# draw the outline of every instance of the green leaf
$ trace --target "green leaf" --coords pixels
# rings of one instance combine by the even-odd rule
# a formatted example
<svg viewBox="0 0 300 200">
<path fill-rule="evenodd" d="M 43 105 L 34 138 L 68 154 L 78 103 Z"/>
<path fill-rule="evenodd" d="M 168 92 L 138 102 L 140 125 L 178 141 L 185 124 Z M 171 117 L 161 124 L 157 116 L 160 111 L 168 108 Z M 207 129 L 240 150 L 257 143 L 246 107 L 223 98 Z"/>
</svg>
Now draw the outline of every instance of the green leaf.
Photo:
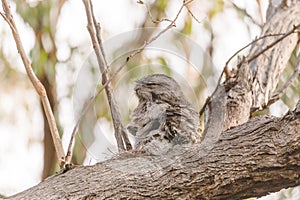
<svg viewBox="0 0 300 200">
<path fill-rule="evenodd" d="M 208 14 L 209 18 L 210 19 L 211 19 L 216 15 L 223 11 L 224 9 L 224 1 L 222 0 L 213 0 L 212 4 L 213 4 L 212 8 Z"/>
<path fill-rule="evenodd" d="M 192 20 L 191 16 L 187 15 L 187 18 L 186 18 L 184 26 L 182 30 L 180 31 L 184 34 L 187 35 L 191 35 L 192 33 Z"/>
<path fill-rule="evenodd" d="M 155 4 L 157 9 L 160 11 L 164 11 L 168 5 L 168 0 L 157 0 Z"/>
</svg>

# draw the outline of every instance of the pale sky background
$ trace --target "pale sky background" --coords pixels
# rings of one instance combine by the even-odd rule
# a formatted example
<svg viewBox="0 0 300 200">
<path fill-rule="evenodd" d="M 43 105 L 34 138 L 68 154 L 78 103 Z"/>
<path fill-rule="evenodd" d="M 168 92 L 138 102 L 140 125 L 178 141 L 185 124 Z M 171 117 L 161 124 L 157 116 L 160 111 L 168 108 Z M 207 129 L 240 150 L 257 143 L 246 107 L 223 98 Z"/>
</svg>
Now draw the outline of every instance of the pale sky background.
<svg viewBox="0 0 300 200">
<path fill-rule="evenodd" d="M 0 164 L 0 193 L 6 195 L 12 195 L 35 185 L 40 181 L 43 164 L 43 131 L 42 116 L 39 106 L 39 101 L 35 92 L 30 84 L 16 82 L 21 88 L 14 87 L 14 91 L 5 88 L 5 84 L 1 79 L 1 65 L 0 67 Z M 220 72 L 228 58 L 236 51 L 252 40 L 256 36 L 260 33 L 259 27 L 251 26 L 251 36 L 246 26 L 237 16 L 236 12 L 230 8 L 216 16 L 212 23 L 216 37 L 214 47 L 216 51 L 213 60 L 214 64 Z M 138 4 L 133 0 L 111 0 L 107 1 L 93 1 L 95 13 L 102 26 L 104 43 L 110 39 L 118 38 L 120 34 L 135 29 L 144 19 L 146 10 L 144 6 Z M 70 0 L 65 3 L 57 28 L 57 44 L 58 49 L 57 56 L 60 61 L 67 59 L 70 54 L 68 46 L 80 47 L 87 57 L 92 50 L 90 39 L 86 26 L 86 19 L 84 7 L 81 1 Z M 58 97 L 60 101 L 60 119 L 64 130 L 63 143 L 65 150 L 74 124 L 74 105 L 66 96 L 65 86 L 70 82 L 75 82 L 84 62 L 79 56 L 74 58 L 73 64 L 77 70 L 73 74 L 66 76 L 67 65 L 62 64 L 57 68 L 58 90 Z M 3 42 L 3 47 L 9 59 L 14 60 L 15 69 L 25 72 L 17 51 L 9 28 L 1 17 L 0 22 L 0 31 Z M 95 133 L 96 141 L 89 150 L 90 154 L 86 160 L 85 164 L 92 164 L 107 157 L 98 155 L 106 155 L 107 148 L 116 142 L 109 134 L 111 127 L 107 122 L 101 120 L 99 128 L 109 142 L 108 146 L 102 148 L 103 152 L 99 152 L 97 145 L 97 140 L 102 140 Z M 28 54 L 34 43 L 33 31 L 15 14 L 15 7 L 12 3 L 12 9 L 25 49 Z M 201 47 L 207 44 L 207 36 L 201 25 L 194 21 L 191 39 Z M 256 21 L 260 21 L 256 0 L 237 0 L 236 4 L 241 7 L 245 7 L 250 14 L 254 17 Z M 173 1 L 167 12 L 167 17 L 173 20 L 182 1 Z M 198 19 L 205 20 L 204 12 L 208 7 L 191 9 Z M 279 116 L 288 108 L 280 109 L 272 108 L 273 113 Z M 183 24 L 183 18 L 176 23 L 179 29 Z M 19 99 L 25 99 L 26 106 L 20 104 Z M 264 9 L 267 7 L 267 0 L 262 0 Z M 162 23 L 160 27 L 165 27 L 167 23 Z M 149 52 L 149 56 L 156 53 Z M 96 156 L 92 154 L 97 151 Z"/>
</svg>

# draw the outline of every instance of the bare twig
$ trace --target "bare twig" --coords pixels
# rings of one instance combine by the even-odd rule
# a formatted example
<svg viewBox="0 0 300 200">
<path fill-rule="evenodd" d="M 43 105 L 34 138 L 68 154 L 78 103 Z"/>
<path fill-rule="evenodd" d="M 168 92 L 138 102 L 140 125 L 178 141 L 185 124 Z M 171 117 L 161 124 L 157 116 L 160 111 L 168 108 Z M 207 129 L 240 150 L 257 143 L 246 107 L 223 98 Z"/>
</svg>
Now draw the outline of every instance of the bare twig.
<svg viewBox="0 0 300 200">
<path fill-rule="evenodd" d="M 146 47 L 156 40 L 164 33 L 170 29 L 175 26 L 175 23 L 177 20 L 184 7 L 193 1 L 194 0 L 190 0 L 188 1 L 184 1 L 182 5 L 179 9 L 175 18 L 171 21 L 169 25 L 165 27 L 165 28 L 143 44 L 142 46 L 134 51 L 128 56 L 126 58 L 123 64 L 122 63 L 119 67 L 110 77 L 97 92 L 94 96 L 91 97 L 84 107 L 84 108 L 81 115 L 77 121 L 75 126 L 73 129 L 71 137 L 72 142 L 69 143 L 69 148 L 71 148 L 74 138 L 75 135 L 78 129 L 80 123 L 87 112 L 93 104 L 93 103 L 98 95 L 105 89 L 116 76 L 127 64 L 130 60 L 138 54 L 142 52 Z M 71 152 L 68 151 L 69 155 L 70 158 Z"/>
<path fill-rule="evenodd" d="M 175 23 L 177 20 L 184 7 L 190 3 L 194 1 L 192 0 L 188 0 L 190 1 L 183 1 L 183 3 L 181 7 L 179 9 L 175 17 L 170 23 L 170 24 L 157 34 L 153 37 L 144 43 L 141 47 L 137 49 L 131 54 L 127 57 L 126 61 L 120 68 L 122 67 L 123 68 L 131 58 L 132 58 L 143 51 L 146 47 L 159 38 L 160 36 L 173 27 L 176 27 L 176 23 Z"/>
<path fill-rule="evenodd" d="M 256 26 L 260 26 L 263 25 L 258 22 L 256 22 L 254 18 L 249 14 L 245 8 L 241 8 L 238 6 L 237 5 L 237 4 L 232 1 L 229 1 L 231 4 L 237 11 L 242 13 L 252 21 L 252 23 L 258 25 Z"/>
<path fill-rule="evenodd" d="M 131 145 L 129 140 L 126 134 L 125 129 L 122 123 L 120 118 L 120 114 L 114 99 L 111 87 L 107 80 L 109 80 L 108 73 L 108 67 L 102 43 L 101 32 L 101 28 L 100 24 L 96 22 L 96 19 L 93 12 L 93 9 L 91 0 L 83 0 L 83 5 L 84 3 L 87 19 L 87 28 L 89 32 L 92 42 L 96 55 L 99 66 L 100 71 L 102 75 L 102 84 L 106 84 L 105 89 L 110 107 L 113 123 L 115 131 L 115 136 L 117 143 L 119 151 L 123 151 L 131 149 Z M 72 133 L 68 148 L 66 159 L 67 162 L 70 162 L 71 158 L 71 150 L 75 135 L 78 129 L 82 117 L 80 117 L 75 126 Z M 83 112 L 84 114 L 88 111 L 96 96 L 90 99 L 87 104 L 84 108 Z"/>
<path fill-rule="evenodd" d="M 222 78 L 224 73 L 227 73 L 225 72 L 229 69 L 228 68 L 227 64 L 226 64 L 225 65 L 218 79 L 217 84 L 214 90 L 210 96 L 208 97 L 207 98 L 204 104 L 199 112 L 199 116 L 201 116 L 205 110 L 206 106 L 207 106 L 211 99 L 215 94 L 218 88 L 218 87 L 221 83 Z M 234 57 L 232 56 L 230 59 L 231 59 Z M 226 62 L 227 63 L 229 62 L 229 60 Z M 237 54 L 236 52 L 235 55 Z M 241 51 L 240 49 L 239 51 Z"/>
<path fill-rule="evenodd" d="M 200 20 L 196 18 L 196 17 L 187 5 L 186 8 L 187 10 L 194 20 L 200 24 L 202 22 Z"/>
<path fill-rule="evenodd" d="M 272 37 L 285 35 L 287 33 L 279 33 L 277 34 L 270 34 L 262 36 L 252 41 L 237 51 L 229 58 L 225 64 L 225 67 L 228 67 L 229 62 L 238 54 L 245 49 L 252 45 L 260 40 L 261 40 L 268 37 Z"/>
<path fill-rule="evenodd" d="M 90 10 L 91 12 L 93 25 L 95 30 L 96 30 L 96 36 L 98 45 L 99 43 L 100 49 L 101 51 L 97 53 L 101 53 L 102 55 L 103 62 L 105 70 L 106 69 L 108 69 L 108 65 L 106 59 L 105 53 L 102 41 L 101 32 L 101 27 L 99 22 L 98 24 L 94 14 L 93 9 L 93 5 L 91 1 L 90 2 Z"/>
<path fill-rule="evenodd" d="M 223 75 L 228 68 L 228 66 L 230 62 L 235 56 L 248 47 L 261 40 L 265 38 L 270 37 L 282 36 L 272 43 L 265 48 L 261 51 L 253 56 L 247 60 L 243 59 L 242 62 L 247 62 L 249 63 L 255 59 L 266 51 L 274 46 L 279 42 L 288 36 L 294 33 L 297 33 L 299 28 L 300 28 L 300 25 L 296 25 L 298 26 L 294 26 L 293 29 L 286 33 L 270 34 L 262 36 L 252 41 L 234 53 L 227 61 L 221 73 L 217 82 L 217 84 L 218 86 L 221 82 Z M 212 93 L 206 100 L 204 104 L 199 113 L 200 117 L 202 115 L 205 109 L 211 98 L 215 93 L 217 90 L 217 86 L 214 91 Z M 292 75 L 291 79 L 293 77 Z"/>
<path fill-rule="evenodd" d="M 26 55 L 16 26 L 8 4 L 6 0 L 2 0 L 2 5 L 4 12 L 5 13 L 1 13 L 2 18 L 3 17 L 10 27 L 19 53 L 21 57 L 28 76 L 40 98 L 43 106 L 50 129 L 56 152 L 58 159 L 59 165 L 62 167 L 64 163 L 64 153 L 60 136 L 59 135 L 55 119 L 47 96 L 46 91 L 43 85 L 37 77 L 32 69 L 30 61 Z"/>
<path fill-rule="evenodd" d="M 160 19 L 154 19 L 154 18 L 151 12 L 151 9 L 148 4 L 143 2 L 142 0 L 138 0 L 137 3 L 144 5 L 152 22 L 155 23 L 159 23 L 165 21 L 171 22 L 172 20 L 166 18 Z"/>
<path fill-rule="evenodd" d="M 88 25 L 87 26 L 93 45 L 96 55 L 99 66 L 100 71 L 102 75 L 102 84 L 105 84 L 109 78 L 108 77 L 107 70 L 107 66 L 103 51 L 101 50 L 103 50 L 101 37 L 100 35 L 100 31 L 99 29 L 97 33 L 97 27 L 101 26 L 95 21 L 91 0 L 83 0 L 86 12 Z M 125 148 L 123 138 L 122 136 L 125 132 L 125 128 L 124 128 L 120 119 L 120 115 L 112 93 L 112 89 L 109 83 L 105 88 L 105 89 L 110 107 L 113 123 L 115 131 L 115 137 L 117 141 L 118 149 L 120 151 L 126 151 L 126 146 Z"/>
<path fill-rule="evenodd" d="M 126 67 L 127 62 L 119 68 L 108 80 L 97 92 L 94 96 L 90 97 L 88 101 L 84 107 L 84 108 L 81 114 L 74 127 L 72 132 L 71 137 L 69 144 L 67 156 L 68 160 L 68 162 L 71 158 L 71 149 L 73 141 L 79 126 L 82 120 L 86 114 L 93 104 L 96 98 L 106 87 L 116 76 L 122 69 L 125 65 Z"/>
<path fill-rule="evenodd" d="M 251 62 L 268 50 L 273 47 L 278 43 L 284 39 L 285 38 L 294 33 L 295 33 L 299 32 L 300 24 L 299 24 L 295 26 L 294 25 L 293 29 L 288 32 L 281 37 L 276 40 L 272 43 L 270 44 L 259 52 L 251 57 L 252 58 L 250 58 L 245 61 L 249 63 Z"/>
<path fill-rule="evenodd" d="M 271 99 L 269 101 L 267 106 L 268 106 L 280 99 L 285 92 L 288 88 L 294 81 L 295 79 L 299 77 L 300 73 L 300 58 L 298 58 L 297 63 L 295 67 L 295 69 L 293 74 L 288 80 L 281 88 L 277 93 L 273 95 Z"/>
<path fill-rule="evenodd" d="M 120 126 L 120 131 L 122 135 L 122 139 L 125 146 L 125 149 L 128 150 L 132 149 L 131 143 L 130 142 L 123 125 L 121 120 L 120 113 L 117 106 L 115 102 L 112 93 L 112 89 L 110 92 L 111 94 L 107 96 L 111 96 L 111 102 L 110 100 L 111 106 L 112 108 L 113 106 L 114 115 L 112 115 L 115 126 L 116 125 Z M 101 28 L 100 23 L 97 23 L 97 21 L 94 15 L 93 9 L 93 5 L 91 1 L 91 15 L 92 13 L 94 27 L 96 31 L 97 40 L 100 47 L 102 56 L 103 58 L 103 62 L 105 65 L 105 72 L 107 77 L 105 81 L 103 80 L 102 79 L 102 83 L 106 83 L 109 77 L 107 71 L 109 67 L 107 63 L 104 49 L 101 36 Z M 107 90 L 111 88 L 106 87 L 107 89 Z"/>
</svg>

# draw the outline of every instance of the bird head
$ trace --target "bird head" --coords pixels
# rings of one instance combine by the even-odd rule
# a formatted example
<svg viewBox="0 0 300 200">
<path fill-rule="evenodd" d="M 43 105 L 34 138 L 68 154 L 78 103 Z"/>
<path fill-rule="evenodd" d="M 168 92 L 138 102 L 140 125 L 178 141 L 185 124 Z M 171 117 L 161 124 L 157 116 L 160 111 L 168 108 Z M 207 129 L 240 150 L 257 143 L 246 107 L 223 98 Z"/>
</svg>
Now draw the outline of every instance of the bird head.
<svg viewBox="0 0 300 200">
<path fill-rule="evenodd" d="M 144 77 L 136 81 L 137 84 L 135 88 L 134 88 L 137 96 L 139 99 L 139 101 L 148 101 L 155 102 L 159 101 L 168 103 L 173 104 L 180 104 L 184 102 L 185 104 L 186 100 L 181 89 L 179 85 L 174 79 L 163 74 L 153 74 Z"/>
</svg>

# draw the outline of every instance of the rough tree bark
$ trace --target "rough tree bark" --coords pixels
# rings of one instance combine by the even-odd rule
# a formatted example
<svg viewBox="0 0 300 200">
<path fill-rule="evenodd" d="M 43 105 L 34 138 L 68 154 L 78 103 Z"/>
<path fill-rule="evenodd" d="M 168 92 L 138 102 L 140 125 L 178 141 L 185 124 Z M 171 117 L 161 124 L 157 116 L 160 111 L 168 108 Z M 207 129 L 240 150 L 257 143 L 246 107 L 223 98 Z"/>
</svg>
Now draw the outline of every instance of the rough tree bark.
<svg viewBox="0 0 300 200">
<path fill-rule="evenodd" d="M 125 153 L 113 159 L 90 166 L 81 166 L 65 173 L 50 177 L 36 186 L 12 197 L 10 199 L 120 199 L 139 199 L 143 198 L 151 199 L 238 199 L 256 196 L 260 196 L 279 189 L 298 185 L 300 181 L 299 177 L 300 173 L 300 103 L 297 109 L 281 118 L 263 117 L 257 117 L 242 125 L 222 133 L 217 143 L 211 148 L 205 148 L 203 144 L 199 144 L 192 147 L 179 146 L 166 156 L 148 156 Z"/>
<path fill-rule="evenodd" d="M 112 159 L 97 164 L 93 166 L 81 166 L 67 172 L 50 177 L 36 186 L 9 198 L 10 199 L 125 199 L 139 199 L 143 198 L 162 199 L 238 199 L 256 196 L 261 196 L 285 188 L 299 185 L 300 181 L 300 102 L 293 112 L 289 112 L 282 118 L 264 116 L 255 118 L 249 120 L 251 112 L 267 105 L 275 90 L 280 76 L 299 40 L 299 34 L 294 33 L 269 48 L 280 36 L 267 37 L 252 45 L 249 55 L 241 60 L 236 70 L 231 72 L 231 76 L 222 84 L 218 84 L 218 89 L 211 99 L 207 106 L 208 119 L 203 141 L 193 147 L 179 146 L 166 155 L 158 156 L 150 156 L 137 154 L 123 153 Z M 270 8 L 266 23 L 263 28 L 262 35 L 283 33 L 287 32 L 300 24 L 300 2 L 297 1 L 290 5 L 281 5 L 275 9 Z M 266 47 L 267 51 L 262 52 Z"/>
<path fill-rule="evenodd" d="M 253 44 L 247 57 L 242 58 L 237 66 L 237 70 L 231 72 L 231 76 L 222 84 L 219 84 L 215 93 L 209 102 L 206 109 L 207 120 L 204 135 L 203 143 L 209 146 L 214 146 L 222 132 L 227 129 L 247 122 L 252 112 L 267 105 L 275 90 L 281 74 L 287 63 L 299 40 L 299 34 L 294 33 L 281 40 L 282 35 L 267 37 Z M 271 35 L 285 33 L 297 26 L 299 31 L 300 15 L 300 3 L 298 0 L 296 3 L 289 6 L 283 3 L 275 9 L 271 4 L 268 10 L 267 21 L 262 30 L 261 36 Z"/>
</svg>

